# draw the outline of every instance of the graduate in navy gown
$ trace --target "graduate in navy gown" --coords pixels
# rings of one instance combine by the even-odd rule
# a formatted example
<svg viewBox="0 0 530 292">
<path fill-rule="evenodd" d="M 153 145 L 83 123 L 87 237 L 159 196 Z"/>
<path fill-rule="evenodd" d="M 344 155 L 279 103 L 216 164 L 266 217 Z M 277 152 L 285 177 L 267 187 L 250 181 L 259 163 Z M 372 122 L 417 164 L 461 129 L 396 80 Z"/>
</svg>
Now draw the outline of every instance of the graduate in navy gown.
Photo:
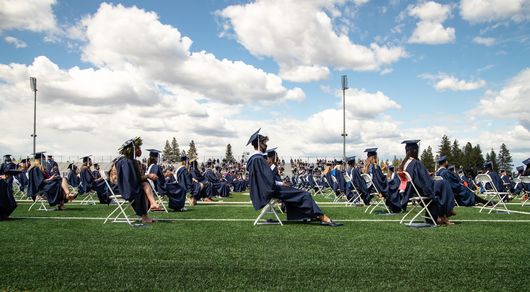
<svg viewBox="0 0 530 292">
<path fill-rule="evenodd" d="M 289 186 L 285 183 L 280 181 L 276 181 L 274 174 L 264 157 L 267 147 L 268 138 L 259 134 L 259 130 L 250 137 L 247 145 L 252 144 L 256 152 L 247 160 L 247 169 L 249 172 L 249 178 L 250 196 L 255 209 L 259 210 L 266 206 L 272 198 L 280 199 L 285 205 L 288 220 L 297 220 L 316 219 L 320 220 L 321 224 L 328 226 L 339 226 L 340 224 L 334 222 L 322 212 L 312 197 L 310 193 Z"/>
<path fill-rule="evenodd" d="M 387 177 L 383 172 L 381 168 L 378 163 L 377 152 L 377 148 L 369 148 L 364 150 L 367 154 L 367 158 L 365 162 L 364 169 L 364 173 L 370 174 L 373 184 L 369 188 L 370 193 L 379 193 L 384 197 L 386 206 L 393 212 L 400 212 L 402 209 L 401 195 L 397 192 L 389 192 L 388 186 Z"/>
<path fill-rule="evenodd" d="M 16 165 L 13 162 L 10 154 L 6 154 L 5 156 L 4 154 L 4 161 L 0 166 L 0 175 L 2 175 L 7 171 L 12 169 L 16 169 Z M 11 190 L 13 189 L 13 176 L 10 176 L 7 180 L 8 185 Z"/>
<path fill-rule="evenodd" d="M 362 177 L 360 172 L 355 166 L 355 161 L 356 157 L 352 156 L 347 158 L 347 164 L 348 166 L 346 170 L 346 176 L 348 181 L 347 186 L 348 191 L 347 196 L 348 200 L 352 200 L 354 195 L 353 192 L 354 188 L 358 192 L 362 200 L 365 205 L 370 205 L 370 194 L 366 183 Z"/>
<path fill-rule="evenodd" d="M 389 165 L 388 168 L 387 180 L 388 184 L 388 191 L 389 195 L 393 198 L 392 202 L 393 201 L 398 203 L 388 204 L 390 211 L 394 213 L 398 213 L 402 211 L 403 209 L 403 204 L 401 203 L 403 200 L 402 194 L 399 190 L 400 182 L 400 180 L 398 176 L 395 172 L 395 168 L 393 165 Z"/>
<path fill-rule="evenodd" d="M 525 170 L 523 174 L 523 176 L 530 176 L 530 158 L 527 159 L 522 162 L 526 167 Z"/>
<path fill-rule="evenodd" d="M 0 175 L 6 174 L 5 173 L 6 171 L 12 169 L 16 169 L 16 165 L 12 162 L 11 155 L 9 154 L 7 154 L 3 156 L 4 160 L 2 164 L 0 164 Z"/>
<path fill-rule="evenodd" d="M 70 163 L 68 166 L 67 181 L 69 185 L 73 187 L 78 188 L 80 183 L 80 178 L 78 172 L 78 168 L 74 163 Z"/>
<path fill-rule="evenodd" d="M 197 201 L 193 195 L 194 192 L 196 191 L 193 182 L 192 177 L 189 171 L 190 164 L 189 163 L 189 157 L 183 154 L 180 158 L 180 163 L 177 167 L 174 173 L 174 179 L 180 186 L 184 190 L 185 194 L 190 192 L 191 196 L 189 201 L 191 205 L 196 205 Z M 200 191 L 200 184 L 196 187 L 198 187 L 197 193 L 201 192 Z"/>
<path fill-rule="evenodd" d="M 64 210 L 64 203 L 69 200 L 74 200 L 75 195 L 69 193 L 68 184 L 65 178 L 55 175 L 50 175 L 41 163 L 44 159 L 43 151 L 35 154 L 35 159 L 32 166 L 28 169 L 28 177 L 29 181 L 28 190 L 28 196 L 35 200 L 38 194 L 44 194 L 50 206 L 57 206 L 57 210 Z"/>
<path fill-rule="evenodd" d="M 447 160 L 446 156 L 440 156 L 437 160 L 439 167 L 437 171 L 436 170 L 436 175 L 441 177 L 449 183 L 453 192 L 454 196 L 456 200 L 460 206 L 475 206 L 477 203 L 486 204 L 487 200 L 475 195 L 473 191 L 466 187 L 464 185 L 461 180 L 458 176 L 454 171 L 449 170 L 449 163 Z"/>
<path fill-rule="evenodd" d="M 12 188 L 10 188 L 8 183 L 9 179 L 20 174 L 20 170 L 10 169 L 4 169 L 3 173 L 0 177 L 0 220 L 7 220 L 12 213 L 17 207 L 16 201 L 14 197 Z"/>
<path fill-rule="evenodd" d="M 119 151 L 122 156 L 117 159 L 115 163 L 117 184 L 120 193 L 124 199 L 130 202 L 137 216 L 141 217 L 142 223 L 152 223 L 157 221 L 148 216 L 148 201 L 146 192 L 150 191 L 150 187 L 147 182 L 148 177 L 156 181 L 157 175 L 150 174 L 144 177 L 140 161 L 136 160 L 136 157 L 140 157 L 142 153 L 141 149 L 142 141 L 140 137 L 136 137 L 127 141 L 120 147 Z"/>
<path fill-rule="evenodd" d="M 28 183 L 27 171 L 29 167 L 30 161 L 29 163 L 29 159 L 22 159 L 20 163 L 18 168 L 21 172 L 19 174 L 15 176 L 20 185 L 19 189 L 20 189 L 21 193 L 25 191 L 27 187 L 29 182 Z"/>
<path fill-rule="evenodd" d="M 164 196 L 165 194 L 168 198 L 169 203 L 168 205 L 171 210 L 179 212 L 186 211 L 188 210 L 184 207 L 186 200 L 186 188 L 182 188 L 180 184 L 176 182 L 166 182 L 165 175 L 162 169 L 158 164 L 159 154 L 161 151 L 154 149 L 146 149 L 149 153 L 148 165 L 147 174 L 151 173 L 156 175 L 158 179 L 153 181 L 155 188 L 159 195 Z"/>
<path fill-rule="evenodd" d="M 94 166 L 94 170 L 92 172 L 93 178 L 97 180 L 98 179 L 102 178 L 100 171 L 100 167 L 98 163 L 96 163 L 92 166 Z"/>
<path fill-rule="evenodd" d="M 50 175 L 55 175 L 60 176 L 60 172 L 59 167 L 56 161 L 54 160 L 52 155 L 47 155 L 46 170 Z"/>
<path fill-rule="evenodd" d="M 405 148 L 406 152 L 406 156 L 399 167 L 399 171 L 407 171 L 410 175 L 414 184 L 418 190 L 420 196 L 429 198 L 432 202 L 428 209 L 438 224 L 442 224 L 446 225 L 455 224 L 448 220 L 448 217 L 455 215 L 453 211 L 455 203 L 454 196 L 449 182 L 442 180 L 435 180 L 429 175 L 429 171 L 418 158 L 419 148 L 418 142 L 421 140 L 407 140 L 402 142 L 402 144 L 406 144 Z M 405 211 L 408 198 L 412 195 L 416 195 L 410 183 L 408 184 L 403 197 L 403 208 Z"/>
<path fill-rule="evenodd" d="M 204 171 L 204 176 L 208 182 L 209 183 L 207 187 L 212 189 L 211 190 L 206 192 L 212 192 L 213 196 L 222 197 L 228 197 L 230 194 L 230 189 L 227 183 L 221 181 L 219 177 L 217 172 L 213 170 L 213 162 L 209 161 L 207 163 L 207 168 L 205 172 Z"/>
<path fill-rule="evenodd" d="M 193 198 L 192 205 L 195 205 L 197 201 L 202 200 L 205 202 L 214 202 L 213 198 L 213 193 L 212 189 L 209 185 L 208 181 L 201 172 L 198 167 L 198 163 L 196 158 L 190 160 L 191 165 L 190 172 L 192 179 L 192 185 L 193 183 L 192 192 L 192 196 Z"/>
<path fill-rule="evenodd" d="M 520 183 L 516 183 L 514 187 L 514 192 L 516 195 L 520 195 L 523 191 L 527 191 L 526 192 L 530 191 L 529 186 L 530 188 L 530 184 L 519 182 Z M 524 176 L 524 166 L 519 166 L 517 167 L 516 168 L 517 172 L 517 176 L 515 176 L 519 179 L 521 179 L 522 176 Z"/>
<path fill-rule="evenodd" d="M 86 156 L 82 158 L 83 162 L 80 171 L 80 183 L 78 189 L 78 194 L 83 194 L 87 193 L 91 191 L 95 191 L 101 204 L 107 204 L 111 203 L 110 194 L 107 185 L 104 180 L 101 176 L 98 170 L 98 178 L 95 177 L 93 171 L 91 171 L 92 162 L 90 156 Z"/>
<path fill-rule="evenodd" d="M 333 184 L 333 189 L 336 195 L 338 196 L 341 192 L 346 195 L 347 192 L 346 187 L 346 183 L 342 169 L 342 162 L 341 160 L 337 160 L 334 164 L 335 164 L 334 168 L 331 170 L 332 182 L 329 182 Z M 333 179 L 334 176 L 335 179 Z"/>
</svg>

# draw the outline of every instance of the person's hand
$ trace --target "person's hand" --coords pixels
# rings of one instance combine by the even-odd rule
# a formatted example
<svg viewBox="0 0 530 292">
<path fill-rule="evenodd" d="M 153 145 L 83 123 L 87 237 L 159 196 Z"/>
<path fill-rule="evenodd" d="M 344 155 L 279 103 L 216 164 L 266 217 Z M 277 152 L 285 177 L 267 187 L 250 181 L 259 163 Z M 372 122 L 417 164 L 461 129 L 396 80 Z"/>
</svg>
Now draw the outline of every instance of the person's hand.
<svg viewBox="0 0 530 292">
<path fill-rule="evenodd" d="M 148 175 L 148 179 L 149 178 L 152 180 L 157 180 L 158 178 L 158 176 L 157 175 L 153 173 L 149 173 Z"/>
</svg>

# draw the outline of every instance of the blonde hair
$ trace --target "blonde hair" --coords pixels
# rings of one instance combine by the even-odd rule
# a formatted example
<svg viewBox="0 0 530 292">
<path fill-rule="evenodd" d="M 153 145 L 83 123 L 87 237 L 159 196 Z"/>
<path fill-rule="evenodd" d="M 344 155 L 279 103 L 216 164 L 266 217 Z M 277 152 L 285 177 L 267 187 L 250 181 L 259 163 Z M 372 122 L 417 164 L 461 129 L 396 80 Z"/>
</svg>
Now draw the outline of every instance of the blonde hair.
<svg viewBox="0 0 530 292">
<path fill-rule="evenodd" d="M 372 164 L 377 164 L 377 156 L 375 155 L 371 156 L 370 156 L 366 159 L 363 171 L 363 173 L 369 173 L 370 168 Z"/>
</svg>

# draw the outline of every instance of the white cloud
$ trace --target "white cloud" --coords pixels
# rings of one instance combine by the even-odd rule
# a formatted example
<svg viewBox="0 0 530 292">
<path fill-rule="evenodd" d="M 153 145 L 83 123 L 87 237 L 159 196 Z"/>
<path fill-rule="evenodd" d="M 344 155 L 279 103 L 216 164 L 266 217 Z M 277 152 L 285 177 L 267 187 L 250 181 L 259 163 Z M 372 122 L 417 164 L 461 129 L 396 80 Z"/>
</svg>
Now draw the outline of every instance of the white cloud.
<svg viewBox="0 0 530 292">
<path fill-rule="evenodd" d="M 13 29 L 34 31 L 37 32 L 55 32 L 58 30 L 56 20 L 51 7 L 57 2 L 54 0 L 26 0 L 22 1 L 18 0 L 4 0 L 0 2 L 0 32 Z"/>
<path fill-rule="evenodd" d="M 338 69 L 350 69 L 358 71 L 370 71 L 379 70 L 382 66 L 391 64 L 406 56 L 406 51 L 401 47 L 372 44 L 368 47 L 353 43 L 345 33 L 337 33 L 333 25 L 333 18 L 340 17 L 341 13 L 335 6 L 344 2 L 340 0 L 330 1 L 307 1 L 275 0 L 267 1 L 259 0 L 252 3 L 230 6 L 216 13 L 225 21 L 223 35 L 229 35 L 232 29 L 236 40 L 245 47 L 252 55 L 271 57 L 279 64 L 281 77 L 291 81 L 304 82 L 322 79 L 327 77 L 329 71 L 328 67 L 332 66 Z"/>
<path fill-rule="evenodd" d="M 481 100 L 476 115 L 487 117 L 494 117 L 504 119 L 509 118 L 522 120 L 527 119 L 530 115 L 530 107 L 527 106 L 530 104 L 530 68 L 526 68 L 520 72 L 509 81 L 507 85 L 498 92 L 488 91 Z"/>
<path fill-rule="evenodd" d="M 475 90 L 483 87 L 486 85 L 486 81 L 482 80 L 470 81 L 462 80 L 450 75 L 444 73 L 440 73 L 436 75 L 427 74 L 423 74 L 418 77 L 429 80 L 434 82 L 434 88 L 439 91 L 451 90 L 454 91 L 464 91 Z"/>
<path fill-rule="evenodd" d="M 23 41 L 11 36 L 6 36 L 4 39 L 6 43 L 13 45 L 16 48 L 26 48 L 27 46 L 27 44 Z"/>
<path fill-rule="evenodd" d="M 416 6 L 409 7 L 408 15 L 416 17 L 421 20 L 416 25 L 415 29 L 408 41 L 409 43 L 426 44 L 430 45 L 451 43 L 455 41 L 455 29 L 451 27 L 444 27 L 443 23 L 451 14 L 451 5 L 444 5 L 431 1 L 419 4 Z"/>
<path fill-rule="evenodd" d="M 399 104 L 392 100 L 382 92 L 378 91 L 374 93 L 369 93 L 364 90 L 356 89 L 350 89 L 346 91 L 346 108 L 353 116 L 361 118 L 374 118 L 378 115 L 390 109 L 400 109 L 401 107 Z M 343 96 L 340 93 L 339 96 Z M 341 102 L 340 106 L 343 104 Z"/>
<path fill-rule="evenodd" d="M 460 13 L 462 18 L 472 23 L 477 23 L 507 21 L 506 20 L 517 22 L 527 21 L 530 20 L 530 2 L 526 0 L 461 0 L 460 5 Z"/>
<path fill-rule="evenodd" d="M 186 36 L 182 36 L 178 29 L 160 22 L 156 13 L 142 10 L 135 7 L 130 8 L 103 3 L 95 14 L 84 18 L 81 22 L 85 33 L 86 45 L 83 49 L 83 59 L 99 67 L 108 69 L 112 71 L 133 71 L 147 79 L 164 84 L 173 84 L 193 92 L 201 93 L 205 98 L 233 104 L 260 101 L 280 101 L 285 99 L 300 100 L 304 98 L 302 90 L 298 88 L 289 90 L 282 85 L 282 80 L 279 76 L 269 73 L 240 61 L 233 61 L 225 59 L 219 60 L 212 54 L 204 51 L 194 52 L 190 51 L 192 40 Z"/>
<path fill-rule="evenodd" d="M 473 39 L 473 41 L 474 43 L 486 46 L 492 46 L 494 45 L 496 41 L 494 38 L 488 37 L 482 37 L 478 36 Z"/>
</svg>

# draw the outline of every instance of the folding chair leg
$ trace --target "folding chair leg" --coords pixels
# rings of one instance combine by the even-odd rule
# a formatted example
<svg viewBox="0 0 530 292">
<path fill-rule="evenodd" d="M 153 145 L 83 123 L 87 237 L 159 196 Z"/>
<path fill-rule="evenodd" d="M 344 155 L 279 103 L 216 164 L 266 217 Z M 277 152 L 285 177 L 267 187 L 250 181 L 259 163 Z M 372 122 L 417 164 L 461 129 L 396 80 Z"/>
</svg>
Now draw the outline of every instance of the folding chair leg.
<svg viewBox="0 0 530 292">
<path fill-rule="evenodd" d="M 275 217 L 278 222 L 277 224 L 281 224 L 279 225 L 283 226 L 283 224 L 274 208 L 272 201 L 271 203 L 269 203 L 264 207 L 262 209 L 259 215 L 254 222 L 254 226 L 259 224 L 259 222 L 267 213 L 271 213 L 274 214 Z"/>
</svg>

